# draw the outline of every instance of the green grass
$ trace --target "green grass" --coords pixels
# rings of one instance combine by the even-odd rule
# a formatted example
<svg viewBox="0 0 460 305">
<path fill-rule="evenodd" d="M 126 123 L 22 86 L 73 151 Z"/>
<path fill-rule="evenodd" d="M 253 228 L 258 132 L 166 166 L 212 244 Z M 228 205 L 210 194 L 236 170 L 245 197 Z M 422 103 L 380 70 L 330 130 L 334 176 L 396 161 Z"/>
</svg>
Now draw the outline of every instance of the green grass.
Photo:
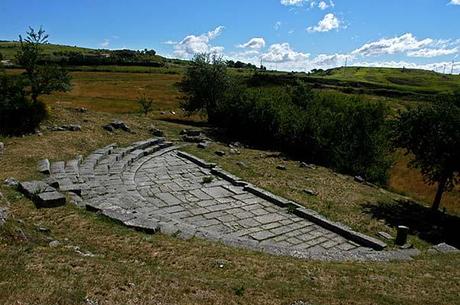
<svg viewBox="0 0 460 305">
<path fill-rule="evenodd" d="M 68 205 L 57 209 L 36 209 L 31 202 L 16 192 L 1 185 L 0 191 L 9 199 L 11 219 L 0 231 L 0 304 L 28 303 L 39 304 L 82 304 L 86 298 L 105 304 L 287 304 L 300 300 L 316 305 L 330 304 L 456 304 L 460 287 L 459 255 L 423 255 L 410 262 L 366 263 L 305 261 L 233 248 L 198 239 L 184 241 L 159 234 L 152 236 L 130 230 L 98 215 Z M 23 180 L 41 178 L 34 168 L 39 159 L 66 160 L 81 154 L 86 155 L 98 148 L 113 142 L 123 145 L 149 137 L 148 127 L 152 124 L 165 131 L 168 139 L 178 140 L 180 130 L 190 126 L 158 120 L 165 117 L 158 112 L 162 109 L 178 109 L 175 85 L 178 75 L 165 75 L 137 73 L 73 72 L 74 86 L 72 92 L 47 96 L 46 101 L 51 110 L 51 116 L 44 126 L 73 123 L 82 125 L 82 132 L 52 132 L 44 129 L 43 136 L 32 135 L 0 139 L 6 146 L 5 154 L 0 157 L 0 181 L 10 176 Z M 309 170 L 299 168 L 297 162 L 266 155 L 270 152 L 258 149 L 241 149 L 241 155 L 231 155 L 224 143 L 215 144 L 205 151 L 199 150 L 192 146 L 188 150 L 204 158 L 215 160 L 231 172 L 275 192 L 296 200 L 323 213 L 332 219 L 348 223 L 360 231 L 374 235 L 378 229 L 394 233 L 393 229 L 363 213 L 361 204 L 368 201 L 390 200 L 395 195 L 355 183 L 348 177 L 338 175 L 325 168 Z M 159 101 L 154 112 L 146 117 L 136 114 L 137 108 L 134 101 L 139 89 L 145 90 Z M 114 119 L 120 119 L 126 122 L 135 133 L 117 132 L 111 135 L 100 127 Z M 319 198 L 310 198 L 301 191 L 305 187 L 314 188 L 320 192 Z M 97 256 L 84 257 L 75 252 L 74 245 Z M 227 150 L 226 157 L 219 158 L 213 154 L 213 150 Z M 74 109 L 83 105 L 91 109 L 86 113 L 78 113 Z M 38 225 L 50 228 L 50 234 L 37 232 Z M 53 248 L 48 246 L 49 240 L 60 240 L 60 246 Z M 282 172 L 275 169 L 278 163 L 286 164 L 288 170 Z M 414 243 L 423 248 L 427 245 L 415 237 L 410 237 Z M 246 162 L 249 168 L 242 168 L 235 163 L 240 160 Z M 170 118 L 187 122 L 180 113 Z M 217 262 L 224 260 L 224 268 L 219 268 Z"/>
<path fill-rule="evenodd" d="M 388 68 L 354 67 L 347 68 L 340 68 L 332 69 L 318 75 L 313 75 L 310 77 L 321 79 L 343 81 L 350 84 L 351 87 L 359 87 L 359 85 L 370 86 L 374 85 L 378 88 L 406 92 L 410 92 L 422 94 L 429 94 L 448 93 L 456 90 L 460 90 L 460 75 L 445 75 L 431 71 L 412 69 Z"/>
</svg>

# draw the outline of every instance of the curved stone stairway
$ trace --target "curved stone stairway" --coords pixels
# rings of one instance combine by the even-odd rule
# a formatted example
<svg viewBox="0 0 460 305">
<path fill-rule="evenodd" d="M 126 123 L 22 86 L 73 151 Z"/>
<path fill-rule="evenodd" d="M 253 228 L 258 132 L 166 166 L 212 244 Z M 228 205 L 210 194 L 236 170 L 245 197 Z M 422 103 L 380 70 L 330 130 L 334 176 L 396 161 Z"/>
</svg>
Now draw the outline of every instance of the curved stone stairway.
<svg viewBox="0 0 460 305">
<path fill-rule="evenodd" d="M 327 260 L 381 260 L 410 259 L 416 252 L 408 250 L 382 251 L 386 245 L 378 240 L 353 231 L 344 225 L 328 221 L 320 215 L 293 202 L 260 189 L 224 171 L 217 166 L 180 151 L 162 138 L 155 138 L 145 141 L 137 142 L 126 148 L 119 148 L 114 144 L 97 150 L 85 158 L 81 157 L 65 162 L 42 163 L 41 171 L 50 174 L 44 182 L 47 186 L 68 194 L 72 202 L 89 210 L 96 211 L 127 226 L 150 233 L 160 232 L 186 239 L 195 237 L 223 243 L 228 245 L 263 251 L 273 254 Z M 23 190 L 28 187 L 24 182 Z"/>
</svg>

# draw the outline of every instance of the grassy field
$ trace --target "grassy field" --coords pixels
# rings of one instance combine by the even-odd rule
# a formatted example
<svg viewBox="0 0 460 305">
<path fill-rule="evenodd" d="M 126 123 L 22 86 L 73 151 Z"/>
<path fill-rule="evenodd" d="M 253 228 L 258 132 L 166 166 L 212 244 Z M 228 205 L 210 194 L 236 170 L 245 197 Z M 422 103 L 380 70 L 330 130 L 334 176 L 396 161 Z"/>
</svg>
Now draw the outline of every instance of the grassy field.
<svg viewBox="0 0 460 305">
<path fill-rule="evenodd" d="M 89 304 L 87 300 L 103 304 L 288 304 L 301 300 L 313 305 L 331 304 L 458 304 L 460 284 L 459 255 L 423 255 L 411 262 L 369 263 L 342 263 L 303 261 L 232 248 L 200 240 L 183 241 L 164 235 L 148 235 L 129 230 L 101 216 L 69 206 L 48 210 L 37 210 L 30 201 L 5 186 L 0 186 L 0 191 L 5 196 L 0 205 L 9 205 L 11 217 L 6 225 L 0 229 L 0 304 Z M 218 160 L 225 168 L 264 187 L 295 199 L 308 206 L 354 226 L 367 233 L 374 234 L 378 229 L 394 233 L 392 228 L 363 210 L 361 206 L 367 202 L 388 201 L 399 196 L 357 183 L 348 177 L 342 176 L 320 167 L 314 170 L 300 169 L 296 160 L 285 160 L 278 154 L 257 149 L 241 148 L 241 155 L 230 155 Z M 81 124 L 83 128 L 82 132 L 56 132 L 44 131 L 43 136 L 32 135 L 20 138 L 3 139 L 8 150 L 0 159 L 0 180 L 12 175 L 20 179 L 38 178 L 34 162 L 45 157 L 55 160 L 67 159 L 81 153 L 86 154 L 99 147 L 114 142 L 125 144 L 148 137 L 148 126 L 152 123 L 166 131 L 168 139 L 177 140 L 181 129 L 190 126 L 156 120 L 159 114 L 146 117 L 131 113 L 102 112 L 91 110 L 87 113 L 79 113 L 74 110 L 75 104 L 62 104 L 48 101 L 53 111 L 47 125 L 71 122 Z M 99 127 L 114 118 L 123 119 L 136 133 L 108 133 Z M 186 149 L 208 159 L 215 160 L 214 149 L 228 150 L 224 142 L 217 142 L 209 150 L 199 151 L 192 147 Z M 304 187 L 316 188 L 320 193 L 319 198 L 308 198 L 299 189 Z M 414 235 L 410 240 L 424 249 L 426 242 Z M 274 167 L 281 162 L 289 169 L 282 173 Z M 236 163 L 237 159 L 248 163 L 248 168 L 241 168 Z M 60 241 L 59 246 L 49 247 L 49 241 Z M 46 227 L 50 232 L 43 232 L 40 227 Z"/>
<path fill-rule="evenodd" d="M 460 90 L 460 75 L 445 75 L 431 71 L 412 69 L 386 68 L 349 67 L 347 68 L 338 68 L 329 70 L 320 76 L 321 78 L 373 84 L 410 92 L 433 93 L 440 93 L 451 92 L 456 90 Z"/>
<path fill-rule="evenodd" d="M 89 304 L 85 299 L 104 304 L 289 304 L 301 300 L 313 305 L 332 304 L 460 304 L 460 255 L 423 255 L 410 262 L 368 263 L 336 263 L 303 261 L 232 248 L 200 240 L 182 241 L 162 234 L 151 236 L 126 229 L 101 216 L 69 206 L 50 210 L 38 210 L 18 193 L 1 185 L 0 190 L 5 198 L 0 198 L 0 206 L 9 205 L 12 217 L 0 230 L 0 304 Z M 41 177 L 34 169 L 39 159 L 66 160 L 114 142 L 125 144 L 149 137 L 148 128 L 153 124 L 166 132 L 168 139 L 177 141 L 181 129 L 205 125 L 199 117 L 185 118 L 179 110 L 177 84 L 181 74 L 90 72 L 73 72 L 73 91 L 44 97 L 51 114 L 44 126 L 72 123 L 82 125 L 82 132 L 51 132 L 43 128 L 43 136 L 32 135 L 16 138 L 0 138 L 6 145 L 5 154 L 0 156 L 0 181 L 11 176 L 23 180 Z M 240 149 L 241 154 L 231 154 L 227 145 L 231 139 L 223 138 L 211 128 L 205 129 L 216 141 L 207 151 L 190 146 L 185 149 L 205 159 L 219 162 L 224 168 L 241 177 L 320 212 L 331 219 L 341 221 L 364 233 L 375 236 L 379 230 L 394 234 L 394 225 L 403 221 L 413 221 L 410 241 L 424 251 L 435 237 L 425 234 L 432 228 L 418 227 L 429 215 L 424 207 L 429 205 L 434 190 L 420 182 L 420 174 L 406 167 L 407 159 L 401 158 L 392 171 L 391 188 L 421 200 L 423 205 L 409 204 L 404 197 L 382 189 L 354 182 L 352 178 L 338 174 L 326 168 L 301 169 L 298 162 L 278 153 L 252 147 Z M 135 101 L 143 93 L 157 100 L 153 113 L 146 117 L 137 114 L 138 107 Z M 108 133 L 100 127 L 114 119 L 122 119 L 133 129 L 134 133 Z M 444 204 L 452 214 L 460 214 L 458 189 L 445 197 Z M 319 192 L 319 197 L 311 197 L 302 192 L 307 187 Z M 448 228 L 442 218 L 436 225 L 439 232 Z M 228 153 L 221 159 L 214 154 L 214 150 L 224 150 Z M 61 242 L 56 248 L 47 244 L 54 239 Z M 285 164 L 287 171 L 276 170 L 277 164 Z M 79 107 L 89 108 L 86 114 L 75 110 Z M 392 212 L 398 212 L 404 218 L 394 218 Z M 47 227 L 49 232 L 41 232 L 38 227 Z M 397 107 L 404 107 L 406 101 L 400 101 Z M 247 166 L 238 165 L 242 160 Z M 81 252 L 95 255 L 84 256 Z"/>
</svg>

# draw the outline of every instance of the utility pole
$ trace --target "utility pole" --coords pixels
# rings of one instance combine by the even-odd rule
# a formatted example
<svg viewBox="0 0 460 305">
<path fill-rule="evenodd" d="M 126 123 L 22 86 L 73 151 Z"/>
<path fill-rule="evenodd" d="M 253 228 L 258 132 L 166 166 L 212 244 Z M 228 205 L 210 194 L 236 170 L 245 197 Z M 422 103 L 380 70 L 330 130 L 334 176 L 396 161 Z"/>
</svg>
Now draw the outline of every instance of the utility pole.
<svg viewBox="0 0 460 305">
<path fill-rule="evenodd" d="M 447 64 L 444 64 L 443 74 L 447 73 L 446 72 L 446 70 Z"/>
<path fill-rule="evenodd" d="M 453 59 L 452 61 L 451 74 L 452 76 L 453 74 L 455 61 Z"/>
</svg>

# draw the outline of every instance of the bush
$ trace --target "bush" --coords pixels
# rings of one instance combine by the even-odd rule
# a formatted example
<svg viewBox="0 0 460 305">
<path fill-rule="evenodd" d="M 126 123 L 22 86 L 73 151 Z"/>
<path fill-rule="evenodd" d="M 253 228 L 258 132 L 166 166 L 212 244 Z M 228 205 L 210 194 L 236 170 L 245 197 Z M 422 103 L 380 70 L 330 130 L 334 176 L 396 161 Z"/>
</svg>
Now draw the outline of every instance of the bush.
<svg viewBox="0 0 460 305">
<path fill-rule="evenodd" d="M 227 95 L 226 99 L 217 108 L 218 124 L 227 129 L 229 133 L 252 142 L 275 147 L 308 160 L 329 166 L 346 173 L 360 175 L 369 180 L 385 184 L 387 177 L 387 172 L 391 163 L 387 156 L 388 146 L 387 139 L 386 108 L 380 104 L 366 102 L 360 99 L 336 94 L 314 93 L 307 88 L 300 87 L 283 89 L 248 90 L 240 87 L 234 87 Z"/>
<path fill-rule="evenodd" d="M 153 99 L 150 98 L 144 95 L 137 99 L 137 103 L 138 103 L 140 108 L 140 112 L 146 116 L 153 110 L 154 103 Z"/>
<path fill-rule="evenodd" d="M 46 106 L 40 102 L 33 103 L 27 96 L 20 81 L 15 79 L 2 76 L 0 79 L 0 133 L 4 135 L 21 135 L 21 134 L 34 132 L 41 122 L 47 115 Z"/>
</svg>

